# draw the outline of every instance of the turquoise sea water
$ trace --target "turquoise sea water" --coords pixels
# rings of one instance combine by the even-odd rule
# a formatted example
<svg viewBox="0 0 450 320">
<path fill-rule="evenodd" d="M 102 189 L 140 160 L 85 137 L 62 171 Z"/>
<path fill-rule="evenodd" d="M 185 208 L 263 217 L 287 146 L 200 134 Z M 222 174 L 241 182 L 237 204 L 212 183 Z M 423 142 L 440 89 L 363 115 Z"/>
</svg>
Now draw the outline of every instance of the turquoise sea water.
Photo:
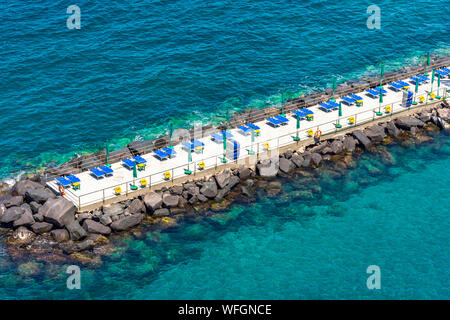
<svg viewBox="0 0 450 320">
<path fill-rule="evenodd" d="M 440 1 L 383 1 L 381 5 L 381 30 L 369 30 L 366 26 L 367 8 L 373 2 L 360 0 L 344 1 L 216 1 L 189 0 L 185 1 L 77 1 L 81 11 L 81 30 L 69 30 L 66 26 L 68 2 L 59 0 L 32 2 L 8 0 L 0 3 L 0 73 L 2 80 L 0 91 L 1 114 L 0 121 L 0 178 L 22 170 L 64 161 L 77 153 L 99 150 L 107 140 L 113 148 L 118 148 L 135 139 L 152 138 L 165 132 L 169 118 L 178 126 L 187 126 L 197 119 L 206 122 L 225 118 L 224 106 L 239 110 L 250 106 L 259 107 L 280 101 L 280 89 L 292 94 L 331 87 L 332 76 L 337 76 L 338 82 L 379 70 L 379 63 L 386 63 L 386 70 L 422 61 L 427 50 L 441 55 L 449 52 L 449 25 L 443 17 L 450 15 L 449 6 Z"/>
<path fill-rule="evenodd" d="M 93 269 L 82 267 L 82 290 L 66 290 L 66 266 L 38 264 L 41 274 L 28 277 L 16 270 L 16 266 L 3 254 L 0 261 L 0 298 L 177 299 L 450 299 L 450 253 L 449 249 L 450 207 L 446 204 L 450 190 L 450 171 L 447 166 L 450 159 L 450 138 L 442 135 L 426 146 L 405 148 L 396 146 L 390 148 L 395 164 L 385 166 L 377 155 L 365 154 L 353 170 L 349 170 L 341 178 L 324 173 L 318 181 L 308 182 L 299 177 L 282 181 L 282 194 L 269 198 L 261 189 L 256 203 L 235 205 L 220 216 L 194 221 L 188 220 L 170 232 L 148 232 L 142 237 L 131 236 L 113 240 L 118 249 L 110 258 L 104 258 L 101 267 Z M 381 270 L 381 290 L 368 290 L 366 285 L 368 265 L 378 265 Z M 305 198 L 298 191 L 310 190 L 313 185 L 321 190 Z"/>
<path fill-rule="evenodd" d="M 292 94 L 330 87 L 332 75 L 342 81 L 377 71 L 379 63 L 386 63 L 386 70 L 423 61 L 418 58 L 428 51 L 438 54 L 449 54 L 449 24 L 438 16 L 449 17 L 449 6 L 442 2 L 414 1 L 383 1 L 381 5 L 382 29 L 374 31 L 366 28 L 368 1 L 214 1 L 120 1 L 108 2 L 78 1 L 82 14 L 82 30 L 66 29 L 67 2 L 43 0 L 38 3 L 8 1 L 0 3 L 0 72 L 3 81 L 0 90 L 1 115 L 0 120 L 0 177 L 6 177 L 21 171 L 66 160 L 76 152 L 97 151 L 107 139 L 116 149 L 132 140 L 155 137 L 166 130 L 169 118 L 177 126 L 187 126 L 195 120 L 215 121 L 223 118 L 225 105 L 237 110 L 249 107 L 259 107 L 280 102 L 280 89 Z M 296 192 L 305 187 L 301 179 L 283 182 L 283 195 L 270 199 L 262 192 L 255 203 L 237 205 L 224 214 L 233 218 L 226 224 L 223 219 L 187 222 L 172 232 L 113 240 L 120 249 L 97 269 L 82 268 L 82 291 L 66 290 L 66 275 L 62 266 L 40 265 L 40 275 L 29 277 L 19 274 L 0 241 L 0 298 L 149 298 L 231 298 L 355 298 L 411 298 L 415 299 L 450 298 L 448 197 L 450 177 L 448 166 L 450 151 L 448 136 L 441 136 L 436 144 L 415 149 L 391 148 L 396 160 L 396 166 L 383 166 L 373 157 L 366 157 L 357 169 L 341 178 L 325 178 L 318 182 L 322 192 L 307 200 Z M 372 292 L 366 288 L 366 268 L 373 263 L 382 269 L 382 290 Z"/>
</svg>

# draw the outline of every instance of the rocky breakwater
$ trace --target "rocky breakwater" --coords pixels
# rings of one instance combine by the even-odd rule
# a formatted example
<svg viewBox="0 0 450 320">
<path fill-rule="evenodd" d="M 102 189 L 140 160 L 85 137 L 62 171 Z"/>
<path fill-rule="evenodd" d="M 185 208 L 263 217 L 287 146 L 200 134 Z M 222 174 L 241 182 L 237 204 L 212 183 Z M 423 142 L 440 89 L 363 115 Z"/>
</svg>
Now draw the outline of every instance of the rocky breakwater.
<svg viewBox="0 0 450 320">
<path fill-rule="evenodd" d="M 255 170 L 244 166 L 233 169 L 226 169 L 208 178 L 194 179 L 182 184 L 151 192 L 137 198 L 114 204 L 89 212 L 78 212 L 71 202 L 53 193 L 45 187 L 39 176 L 34 176 L 18 181 L 10 190 L 4 191 L 0 203 L 0 234 L 6 238 L 7 249 L 11 256 L 18 258 L 24 254 L 31 254 L 36 259 L 48 262 L 61 261 L 69 257 L 85 263 L 98 263 L 97 256 L 108 253 L 111 248 L 108 238 L 126 232 L 131 232 L 137 235 L 143 232 L 137 228 L 147 227 L 146 231 L 163 231 L 176 228 L 183 219 L 206 219 L 224 226 L 230 218 L 221 212 L 228 209 L 234 201 L 253 201 L 259 190 L 264 190 L 263 196 L 274 196 L 281 193 L 283 178 L 302 179 L 302 183 L 298 185 L 298 196 L 303 199 L 310 199 L 314 193 L 320 192 L 320 188 L 316 186 L 310 190 L 302 189 L 306 181 L 314 181 L 314 175 L 324 175 L 331 179 L 341 176 L 345 170 L 351 169 L 359 156 L 367 151 L 379 155 L 385 164 L 394 161 L 384 146 L 395 143 L 406 145 L 424 143 L 431 140 L 434 134 L 443 130 L 450 133 L 450 106 L 444 102 L 410 116 L 403 116 L 348 133 L 321 140 L 302 148 L 288 150 L 277 157 L 259 161 L 255 166 Z M 376 168 L 368 168 L 369 174 L 377 174 Z"/>
</svg>

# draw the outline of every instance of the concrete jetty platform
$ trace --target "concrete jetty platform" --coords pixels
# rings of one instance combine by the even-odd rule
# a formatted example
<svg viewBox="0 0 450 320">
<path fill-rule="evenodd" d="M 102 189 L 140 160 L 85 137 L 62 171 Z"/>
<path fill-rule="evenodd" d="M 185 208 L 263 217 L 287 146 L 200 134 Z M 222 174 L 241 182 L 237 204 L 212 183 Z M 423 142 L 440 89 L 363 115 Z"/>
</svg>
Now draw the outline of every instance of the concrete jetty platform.
<svg viewBox="0 0 450 320">
<path fill-rule="evenodd" d="M 80 189 L 66 188 L 64 197 L 73 202 L 80 211 L 92 210 L 107 204 L 130 199 L 155 189 L 211 174 L 216 171 L 222 170 L 228 166 L 243 164 L 250 166 L 260 159 L 266 157 L 276 156 L 279 150 L 299 142 L 293 139 L 298 136 L 301 142 L 312 139 L 308 131 L 316 132 L 320 130 L 323 136 L 366 124 L 436 102 L 437 98 L 431 99 L 430 95 L 431 91 L 442 99 L 449 97 L 450 79 L 442 79 L 440 89 L 437 88 L 437 81 L 420 84 L 418 93 L 414 95 L 414 100 L 419 101 L 423 96 L 423 102 L 406 107 L 403 101 L 404 90 L 395 91 L 387 85 L 383 86 L 386 93 L 381 104 L 378 97 L 371 97 L 365 92 L 354 92 L 363 99 L 363 104 L 359 106 L 342 104 L 342 116 L 338 115 L 338 109 L 327 112 L 323 111 L 318 104 L 307 108 L 315 113 L 312 121 L 300 120 L 300 129 L 297 129 L 297 120 L 292 113 L 286 114 L 288 124 L 275 127 L 271 126 L 265 121 L 261 121 L 254 124 L 260 127 L 260 134 L 254 137 L 254 142 L 251 134 L 245 135 L 235 128 L 228 130 L 232 135 L 232 139 L 240 145 L 239 155 L 236 160 L 227 159 L 226 164 L 222 161 L 224 154 L 223 143 L 212 141 L 211 136 L 197 139 L 205 144 L 202 152 L 192 152 L 192 162 L 188 162 L 188 152 L 182 149 L 181 144 L 174 145 L 174 149 L 177 153 L 175 157 L 161 161 L 155 158 L 154 154 L 144 154 L 140 156 L 147 161 L 145 170 L 137 172 L 137 178 L 133 178 L 133 170 L 125 167 L 121 163 L 115 163 L 110 166 L 115 172 L 110 176 L 97 179 L 88 171 L 76 175 L 80 180 Z M 59 195 L 59 187 L 56 180 L 48 181 L 46 185 Z M 404 81 L 410 84 L 409 91 L 414 92 L 415 87 L 408 78 Z M 120 196 L 115 193 L 115 187 L 120 187 L 121 191 Z M 141 187 L 141 182 L 144 178 L 146 187 Z M 185 169 L 192 171 L 190 175 L 185 174 Z M 130 185 L 136 185 L 139 189 L 133 190 Z M 335 103 L 339 103 L 343 99 L 337 98 Z M 204 163 L 204 168 L 200 170 L 200 163 Z M 350 117 L 355 121 L 350 123 Z"/>
</svg>

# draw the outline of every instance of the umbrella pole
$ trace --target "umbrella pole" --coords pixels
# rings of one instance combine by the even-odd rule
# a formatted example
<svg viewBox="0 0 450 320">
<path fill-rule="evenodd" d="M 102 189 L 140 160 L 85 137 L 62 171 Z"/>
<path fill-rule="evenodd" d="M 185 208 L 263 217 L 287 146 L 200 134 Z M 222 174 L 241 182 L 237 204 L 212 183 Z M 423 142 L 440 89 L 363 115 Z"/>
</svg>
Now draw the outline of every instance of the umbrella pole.
<svg viewBox="0 0 450 320">
<path fill-rule="evenodd" d="M 106 145 L 106 166 L 109 167 L 110 167 L 109 160 L 109 150 L 107 142 Z"/>
<path fill-rule="evenodd" d="M 297 114 L 296 118 L 297 122 L 296 125 L 297 130 L 296 131 L 296 135 L 293 139 L 295 140 L 293 141 L 298 141 L 300 140 L 299 136 L 300 122 L 300 118 Z"/>
<path fill-rule="evenodd" d="M 253 150 L 253 146 L 255 139 L 255 133 L 253 129 L 252 128 L 251 135 L 251 149 L 247 152 L 251 155 L 255 153 Z"/>
<path fill-rule="evenodd" d="M 425 76 L 429 76 L 428 69 L 428 68 L 430 65 L 430 54 L 428 51 L 427 56 L 427 60 L 425 68 L 425 72 L 424 74 Z"/>
<path fill-rule="evenodd" d="M 336 86 L 336 77 L 333 77 L 333 83 L 332 92 L 332 96 L 330 100 L 332 101 L 336 101 L 336 99 L 334 97 Z"/>
<path fill-rule="evenodd" d="M 338 117 L 337 124 L 335 126 L 336 128 L 340 128 L 343 126 L 340 123 L 340 117 L 342 117 L 342 102 L 339 102 L 339 106 Z"/>
</svg>

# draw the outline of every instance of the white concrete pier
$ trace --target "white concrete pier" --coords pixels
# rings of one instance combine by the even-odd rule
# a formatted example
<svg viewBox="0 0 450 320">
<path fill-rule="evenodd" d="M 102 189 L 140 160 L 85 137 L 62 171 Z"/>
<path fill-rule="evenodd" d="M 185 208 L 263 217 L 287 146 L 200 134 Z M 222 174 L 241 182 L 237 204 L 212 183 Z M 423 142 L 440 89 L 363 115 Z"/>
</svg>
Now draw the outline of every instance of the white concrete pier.
<svg viewBox="0 0 450 320">
<path fill-rule="evenodd" d="M 164 173 L 169 171 L 171 183 L 186 176 L 184 169 L 188 169 L 188 153 L 177 144 L 174 149 L 177 153 L 176 157 L 162 161 L 155 158 L 153 154 L 145 154 L 141 156 L 147 160 L 146 171 L 137 171 L 137 179 L 133 179 L 133 170 L 124 167 L 121 162 L 112 164 L 114 172 L 112 176 L 97 179 L 88 171 L 76 175 L 80 180 L 80 190 L 74 190 L 70 187 L 65 189 L 65 197 L 70 200 L 81 210 L 85 210 L 99 207 L 103 204 L 131 198 L 167 183 Z M 353 126 L 349 122 L 349 118 L 353 117 L 355 121 L 354 125 L 358 125 L 407 110 L 402 104 L 403 91 L 394 91 L 386 85 L 383 87 L 387 92 L 381 105 L 378 98 L 371 98 L 364 92 L 355 93 L 363 98 L 363 105 L 359 107 L 355 105 L 349 106 L 342 102 L 342 117 L 338 117 L 338 111 L 323 112 L 318 105 L 307 107 L 315 113 L 312 121 L 301 120 L 298 135 L 302 141 L 308 138 L 307 130 L 311 129 L 315 132 L 319 130 L 326 134 L 337 131 L 336 125 L 338 118 L 343 130 Z M 268 125 L 266 121 L 254 123 L 261 128 L 260 136 L 255 137 L 253 144 L 251 135 L 242 135 L 237 128 L 228 130 L 240 145 L 239 161 L 245 161 L 249 156 L 248 150 L 252 149 L 259 155 L 266 153 L 265 144 L 272 150 L 294 143 L 293 137 L 295 137 L 297 132 L 296 126 L 297 122 L 293 114 L 287 114 L 288 124 L 275 128 Z M 210 137 L 200 139 L 205 145 L 203 153 L 192 153 L 192 161 L 189 165 L 189 169 L 195 173 L 199 173 L 199 163 L 204 162 L 206 170 L 213 168 L 219 170 L 225 165 L 221 160 L 223 156 L 223 144 L 212 141 Z M 417 104 L 421 106 L 436 102 L 436 98 L 432 101 L 429 94 L 432 90 L 436 96 L 447 97 L 450 86 L 450 79 L 442 79 L 439 94 L 437 90 L 437 79 L 432 86 L 431 82 L 419 85 L 419 92 L 414 98 L 417 102 L 420 96 L 424 98 L 424 102 Z M 46 184 L 58 194 L 59 190 L 56 180 Z M 122 192 L 121 196 L 115 195 L 114 187 L 121 187 Z M 145 179 L 148 185 L 144 188 L 140 188 L 140 179 Z M 409 90 L 414 92 L 415 87 L 409 79 L 403 79 L 410 84 Z M 130 188 L 132 184 L 137 185 L 140 189 L 136 192 Z M 391 108 L 390 114 L 386 112 L 386 105 Z M 377 115 L 376 111 L 381 111 L 382 115 Z M 335 102 L 339 103 L 341 99 L 337 98 Z"/>
</svg>

